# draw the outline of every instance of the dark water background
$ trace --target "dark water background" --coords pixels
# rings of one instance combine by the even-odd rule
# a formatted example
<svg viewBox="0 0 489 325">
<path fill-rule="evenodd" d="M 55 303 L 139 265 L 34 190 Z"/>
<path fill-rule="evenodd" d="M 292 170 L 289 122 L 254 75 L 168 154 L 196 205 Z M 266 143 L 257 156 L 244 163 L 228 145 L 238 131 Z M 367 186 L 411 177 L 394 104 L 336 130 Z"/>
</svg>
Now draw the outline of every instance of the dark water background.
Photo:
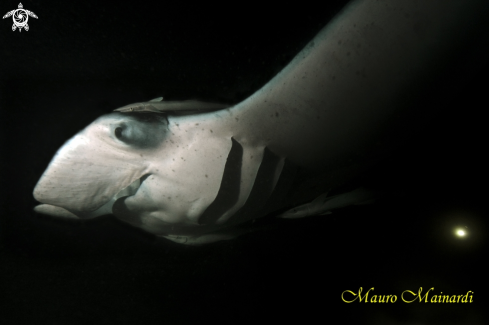
<svg viewBox="0 0 489 325">
<path fill-rule="evenodd" d="M 414 118 L 423 122 L 403 133 L 392 156 L 363 178 L 367 183 L 390 192 L 404 191 L 406 195 L 367 206 L 346 208 L 331 215 L 290 221 L 258 220 L 271 229 L 202 247 L 188 247 L 165 241 L 105 217 L 88 222 L 58 220 L 34 213 L 33 188 L 57 149 L 68 139 L 100 115 L 120 106 L 161 96 L 168 100 L 193 98 L 234 103 L 246 98 L 270 79 L 342 8 L 346 1 L 329 1 L 320 6 L 314 3 L 278 4 L 274 7 L 231 2 L 223 6 L 184 4 L 134 2 L 113 6 L 80 2 L 51 3 L 32 1 L 22 3 L 40 19 L 29 18 L 30 31 L 11 32 L 11 18 L 0 21 L 0 153 L 1 157 L 0 264 L 0 324 L 232 324 L 246 322 L 344 324 L 483 324 L 486 318 L 488 209 L 487 204 L 487 105 L 489 40 L 486 25 L 474 26 L 474 32 L 453 52 L 440 59 L 443 69 L 436 75 L 425 75 L 430 85 L 412 95 Z M 452 295 L 474 292 L 473 304 L 405 304 L 399 298 L 404 290 L 416 291 L 421 287 Z M 356 291 L 374 287 L 374 294 L 396 294 L 399 300 L 394 304 L 343 303 L 340 294 L 346 290 Z M 471 237 L 462 242 L 452 238 L 449 231 L 457 225 L 467 226 Z M 16 2 L 1 2 L 1 15 L 17 7 Z"/>
</svg>

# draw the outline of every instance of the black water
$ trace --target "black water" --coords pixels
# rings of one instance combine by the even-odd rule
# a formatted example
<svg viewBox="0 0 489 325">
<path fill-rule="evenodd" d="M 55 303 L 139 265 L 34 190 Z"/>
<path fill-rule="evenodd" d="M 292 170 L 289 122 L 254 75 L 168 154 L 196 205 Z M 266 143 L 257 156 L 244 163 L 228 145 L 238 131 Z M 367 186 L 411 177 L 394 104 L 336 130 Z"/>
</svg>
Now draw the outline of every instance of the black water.
<svg viewBox="0 0 489 325">
<path fill-rule="evenodd" d="M 64 142 L 98 116 L 126 104 L 162 96 L 166 99 L 198 99 L 235 103 L 249 96 L 283 67 L 346 2 L 337 0 L 312 11 L 308 5 L 263 8 L 234 2 L 225 7 L 152 5 L 144 2 L 114 7 L 69 2 L 58 5 L 35 2 L 24 3 L 24 7 L 36 13 L 40 19 L 29 18 L 30 31 L 11 32 L 11 21 L 2 20 L 0 28 L 0 133 L 1 157 L 0 324 L 181 324 L 257 322 L 280 322 L 354 324 L 482 324 L 486 318 L 486 265 L 488 241 L 486 122 L 489 39 L 482 31 L 471 36 L 469 47 L 460 46 L 437 76 L 426 76 L 432 83 L 422 92 L 413 94 L 417 118 L 423 121 L 422 125 L 404 132 L 393 155 L 361 180 L 381 189 L 405 194 L 373 205 L 347 208 L 332 215 L 274 222 L 270 217 L 256 222 L 270 229 L 202 247 L 189 247 L 162 240 L 106 217 L 83 223 L 58 220 L 34 213 L 33 188 L 55 152 Z M 400 301 L 403 290 L 417 291 L 421 287 L 425 290 L 434 287 L 435 294 L 465 295 L 469 290 L 474 292 L 472 304 L 408 304 Z M 346 290 L 357 291 L 361 287 L 378 295 L 397 295 L 398 302 L 390 304 L 343 303 L 341 293 Z M 470 235 L 465 241 L 456 240 L 449 233 L 456 226 L 466 226 Z M 15 3 L 0 6 L 4 12 L 14 9 Z"/>
</svg>

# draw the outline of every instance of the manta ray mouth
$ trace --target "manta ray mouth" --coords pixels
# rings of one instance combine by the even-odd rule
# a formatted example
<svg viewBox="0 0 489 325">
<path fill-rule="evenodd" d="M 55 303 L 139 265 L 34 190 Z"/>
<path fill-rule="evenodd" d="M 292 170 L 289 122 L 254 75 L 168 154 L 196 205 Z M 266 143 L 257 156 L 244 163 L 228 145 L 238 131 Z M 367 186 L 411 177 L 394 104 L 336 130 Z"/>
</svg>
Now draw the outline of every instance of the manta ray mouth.
<svg viewBox="0 0 489 325">
<path fill-rule="evenodd" d="M 112 208 L 114 204 L 119 198 L 124 197 L 135 195 L 143 183 L 151 174 L 148 173 L 137 179 L 129 185 L 121 190 L 116 194 L 106 203 L 98 209 L 91 212 L 79 215 L 79 217 L 84 219 L 97 217 L 103 215 L 112 214 Z"/>
<path fill-rule="evenodd" d="M 89 219 L 104 215 L 112 214 L 112 208 L 116 200 L 122 197 L 132 196 L 132 195 L 136 194 L 141 185 L 151 174 L 146 174 L 141 177 L 126 187 L 122 189 L 103 205 L 94 211 L 82 213 L 78 212 L 72 212 L 62 207 L 57 206 L 48 204 L 41 204 L 35 207 L 34 210 L 39 213 L 50 215 L 55 217 L 59 217 L 73 219 Z"/>
<path fill-rule="evenodd" d="M 135 194 L 138 190 L 142 184 L 151 174 L 148 173 L 137 179 L 132 183 L 125 188 L 121 189 L 112 199 L 117 199 L 124 196 L 131 196 Z"/>
</svg>

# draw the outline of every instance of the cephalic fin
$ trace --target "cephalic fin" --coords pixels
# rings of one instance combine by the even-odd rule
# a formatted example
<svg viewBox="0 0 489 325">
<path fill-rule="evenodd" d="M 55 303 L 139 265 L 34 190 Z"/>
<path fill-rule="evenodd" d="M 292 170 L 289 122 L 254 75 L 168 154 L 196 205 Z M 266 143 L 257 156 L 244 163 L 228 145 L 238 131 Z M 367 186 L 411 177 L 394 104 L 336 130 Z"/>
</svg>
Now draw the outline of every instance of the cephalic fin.
<svg viewBox="0 0 489 325">
<path fill-rule="evenodd" d="M 163 101 L 163 97 L 158 97 L 156 98 L 149 101 L 150 102 L 158 102 Z"/>
</svg>

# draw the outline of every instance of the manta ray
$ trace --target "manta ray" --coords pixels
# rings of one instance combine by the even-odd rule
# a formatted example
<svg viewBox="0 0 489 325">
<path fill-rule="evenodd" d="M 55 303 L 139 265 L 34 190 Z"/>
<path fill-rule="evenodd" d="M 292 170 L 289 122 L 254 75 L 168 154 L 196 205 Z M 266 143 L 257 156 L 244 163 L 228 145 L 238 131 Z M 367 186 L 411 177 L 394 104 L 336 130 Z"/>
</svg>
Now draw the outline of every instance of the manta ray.
<svg viewBox="0 0 489 325">
<path fill-rule="evenodd" d="M 329 196 L 330 191 L 353 179 L 376 164 L 382 156 L 378 146 L 392 117 L 407 109 L 399 98 L 403 89 L 416 83 L 437 59 L 455 47 L 462 32 L 452 33 L 477 15 L 480 1 L 431 0 L 419 1 L 408 0 L 388 1 L 365 0 L 351 2 L 309 42 L 281 72 L 247 99 L 233 105 L 192 100 L 184 101 L 167 101 L 160 97 L 149 101 L 127 105 L 97 119 L 69 140 L 59 149 L 34 189 L 34 198 L 40 202 L 35 211 L 57 217 L 85 219 L 111 214 L 122 221 L 156 235 L 182 244 L 199 245 L 232 238 L 242 233 L 239 224 L 274 213 L 281 218 L 298 218 L 329 213 L 335 209 L 350 205 L 368 203 L 376 194 L 364 188 Z"/>
</svg>

